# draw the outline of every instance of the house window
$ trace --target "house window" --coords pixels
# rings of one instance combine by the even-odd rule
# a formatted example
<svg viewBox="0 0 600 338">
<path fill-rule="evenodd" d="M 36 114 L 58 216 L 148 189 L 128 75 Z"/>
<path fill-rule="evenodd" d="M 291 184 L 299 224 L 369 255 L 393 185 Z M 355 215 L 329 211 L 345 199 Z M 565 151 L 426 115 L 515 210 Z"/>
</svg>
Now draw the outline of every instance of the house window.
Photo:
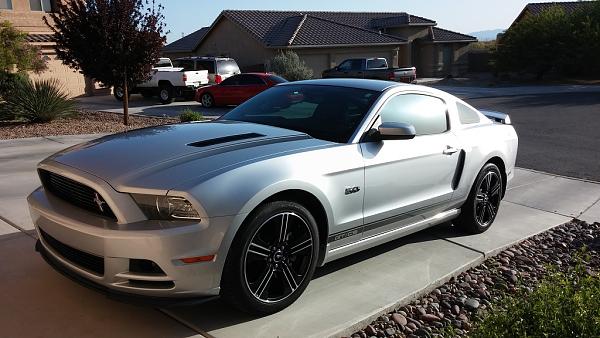
<svg viewBox="0 0 600 338">
<path fill-rule="evenodd" d="M 33 11 L 37 11 L 52 12 L 52 0 L 29 0 L 30 4 L 30 9 Z"/>
<path fill-rule="evenodd" d="M 0 0 L 0 9 L 12 9 L 12 1 L 10 0 Z"/>
</svg>

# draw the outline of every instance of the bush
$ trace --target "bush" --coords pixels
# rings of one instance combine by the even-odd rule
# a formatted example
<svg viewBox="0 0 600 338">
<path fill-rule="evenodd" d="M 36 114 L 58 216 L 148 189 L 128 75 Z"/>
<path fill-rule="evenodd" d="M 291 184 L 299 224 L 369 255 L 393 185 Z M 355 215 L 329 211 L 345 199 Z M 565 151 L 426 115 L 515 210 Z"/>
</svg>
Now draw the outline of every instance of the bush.
<svg viewBox="0 0 600 338">
<path fill-rule="evenodd" d="M 199 112 L 196 112 L 190 109 L 191 108 L 186 108 L 179 116 L 181 122 L 185 122 L 198 121 L 204 120 L 203 114 Z"/>
<path fill-rule="evenodd" d="M 506 299 L 501 310 L 497 309 L 488 316 L 484 318 L 470 334 L 472 338 L 511 337 L 600 337 L 600 276 L 590 276 L 581 265 L 568 273 L 553 273 L 547 278 L 530 294 L 517 295 Z"/>
<path fill-rule="evenodd" d="M 39 80 L 33 81 L 26 79 L 27 80 L 16 81 L 4 99 L 6 102 L 6 109 L 10 110 L 17 118 L 21 118 L 31 122 L 48 122 L 55 119 L 72 115 L 76 113 L 76 106 L 74 101 L 68 98 L 67 94 L 63 91 L 58 80 L 54 79 L 48 80 Z"/>
<path fill-rule="evenodd" d="M 285 52 L 281 52 L 271 60 L 271 71 L 289 81 L 294 81 L 311 79 L 313 75 L 313 71 L 309 68 L 304 63 L 294 51 L 286 51 Z"/>
</svg>

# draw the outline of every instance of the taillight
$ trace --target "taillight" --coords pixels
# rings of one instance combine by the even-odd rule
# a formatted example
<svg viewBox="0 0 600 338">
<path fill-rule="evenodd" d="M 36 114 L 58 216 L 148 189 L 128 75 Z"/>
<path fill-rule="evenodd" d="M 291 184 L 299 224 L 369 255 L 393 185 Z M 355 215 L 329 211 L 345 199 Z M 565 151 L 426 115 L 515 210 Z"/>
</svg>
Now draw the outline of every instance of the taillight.
<svg viewBox="0 0 600 338">
<path fill-rule="evenodd" d="M 221 83 L 223 79 L 222 80 L 222 76 L 217 74 L 216 76 L 215 74 L 215 82 L 216 84 L 220 84 Z"/>
<path fill-rule="evenodd" d="M 185 74 L 184 73 L 182 77 L 183 81 L 183 82 L 187 82 L 187 75 Z"/>
<path fill-rule="evenodd" d="M 395 76 L 394 72 L 390 72 L 389 74 L 388 72 L 388 79 L 391 80 L 395 80 Z"/>
</svg>

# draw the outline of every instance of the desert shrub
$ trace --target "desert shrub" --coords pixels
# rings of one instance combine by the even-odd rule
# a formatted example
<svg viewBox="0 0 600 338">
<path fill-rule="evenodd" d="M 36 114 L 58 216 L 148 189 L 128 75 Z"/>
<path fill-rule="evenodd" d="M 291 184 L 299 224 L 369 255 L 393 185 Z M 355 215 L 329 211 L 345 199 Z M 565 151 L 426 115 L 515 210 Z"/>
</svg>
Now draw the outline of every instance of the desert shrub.
<svg viewBox="0 0 600 338">
<path fill-rule="evenodd" d="M 520 337 L 600 337 L 600 277 L 588 274 L 583 266 L 579 266 L 573 270 L 566 273 L 553 272 L 530 294 L 517 295 L 507 298 L 501 306 L 483 319 L 470 334 L 471 338 Z"/>
<path fill-rule="evenodd" d="M 180 121 L 183 122 L 200 121 L 204 119 L 203 114 L 199 112 L 193 111 L 191 108 L 187 108 L 183 110 L 183 111 L 179 116 Z"/>
<path fill-rule="evenodd" d="M 66 117 L 76 113 L 76 106 L 74 101 L 68 98 L 68 96 L 63 90 L 58 80 L 54 79 L 38 80 L 34 81 L 27 79 L 28 80 L 16 81 L 4 99 L 6 102 L 6 109 L 9 109 L 17 118 L 21 118 L 31 122 L 48 122 L 61 117 Z"/>
<path fill-rule="evenodd" d="M 281 52 L 272 59 L 270 63 L 271 65 L 271 71 L 289 81 L 294 81 L 311 79 L 313 75 L 313 71 L 309 68 L 304 63 L 294 51 L 286 51 L 285 52 Z"/>
</svg>

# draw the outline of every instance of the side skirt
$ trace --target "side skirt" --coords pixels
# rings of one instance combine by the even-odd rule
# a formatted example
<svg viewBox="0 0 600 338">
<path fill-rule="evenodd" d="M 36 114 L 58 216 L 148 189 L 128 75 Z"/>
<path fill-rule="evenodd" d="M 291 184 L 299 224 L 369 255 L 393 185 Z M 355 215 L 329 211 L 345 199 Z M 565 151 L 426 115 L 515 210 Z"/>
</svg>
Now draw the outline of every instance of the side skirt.
<svg viewBox="0 0 600 338">
<path fill-rule="evenodd" d="M 411 234 L 438 224 L 440 224 L 453 219 L 460 214 L 460 209 L 454 209 L 442 212 L 432 217 L 418 221 L 418 222 L 375 235 L 364 238 L 360 240 L 328 251 L 324 259 L 323 264 L 325 264 L 332 261 L 383 243 L 391 241 Z"/>
</svg>

